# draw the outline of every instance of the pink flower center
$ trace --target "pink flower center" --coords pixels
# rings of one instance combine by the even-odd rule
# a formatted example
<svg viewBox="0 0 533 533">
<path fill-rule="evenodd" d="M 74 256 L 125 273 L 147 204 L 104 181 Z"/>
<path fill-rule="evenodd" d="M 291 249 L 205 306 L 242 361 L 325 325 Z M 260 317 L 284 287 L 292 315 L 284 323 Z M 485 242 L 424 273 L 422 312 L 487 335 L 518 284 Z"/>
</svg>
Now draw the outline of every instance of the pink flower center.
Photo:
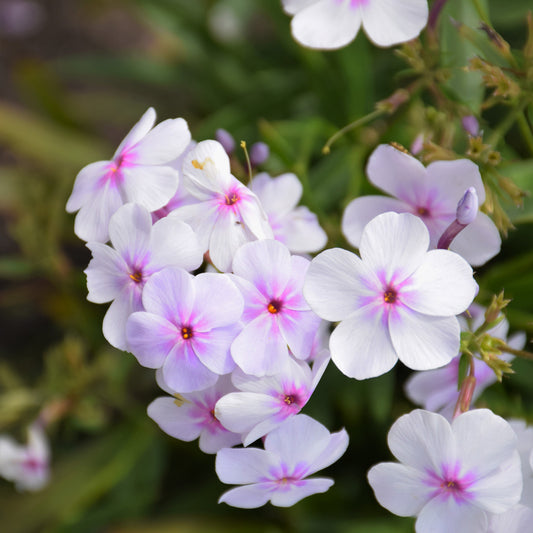
<svg viewBox="0 0 533 533">
<path fill-rule="evenodd" d="M 464 474 L 460 474 L 460 465 L 456 464 L 452 466 L 448 465 L 443 465 L 442 474 L 438 474 L 434 472 L 428 472 L 428 478 L 426 482 L 428 485 L 435 488 L 432 497 L 439 497 L 445 499 L 452 497 L 456 502 L 466 501 L 472 498 L 472 494 L 468 489 L 475 481 L 475 475 L 471 471 Z"/>
<path fill-rule="evenodd" d="M 188 340 L 192 338 L 193 336 L 193 329 L 189 326 L 183 326 L 180 331 L 181 335 L 184 340 Z"/>
<path fill-rule="evenodd" d="M 384 291 L 383 295 L 383 299 L 385 303 L 390 304 L 394 304 L 397 300 L 397 292 L 393 287 L 389 287 Z"/>
<path fill-rule="evenodd" d="M 137 269 L 133 272 L 134 273 L 129 274 L 130 279 L 131 279 L 137 284 L 142 282 L 143 280 L 143 275 L 141 270 Z"/>
<path fill-rule="evenodd" d="M 430 215 L 430 212 L 428 208 L 423 206 L 420 206 L 416 208 L 416 214 L 422 218 L 431 216 Z"/>
<path fill-rule="evenodd" d="M 268 312 L 272 314 L 276 314 L 280 312 L 282 308 L 282 302 L 278 300 L 271 300 L 268 305 L 267 308 Z"/>
</svg>

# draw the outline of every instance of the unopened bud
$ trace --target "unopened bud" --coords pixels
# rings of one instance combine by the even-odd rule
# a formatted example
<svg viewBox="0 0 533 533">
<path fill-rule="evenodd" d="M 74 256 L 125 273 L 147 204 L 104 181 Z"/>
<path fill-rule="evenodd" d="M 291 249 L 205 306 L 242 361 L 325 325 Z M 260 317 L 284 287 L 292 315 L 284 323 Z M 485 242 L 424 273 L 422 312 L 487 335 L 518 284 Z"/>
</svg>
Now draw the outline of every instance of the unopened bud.
<svg viewBox="0 0 533 533">
<path fill-rule="evenodd" d="M 424 136 L 423 134 L 419 134 L 413 141 L 410 147 L 410 151 L 413 155 L 417 155 L 418 154 L 422 151 L 424 143 Z"/>
<path fill-rule="evenodd" d="M 462 117 L 462 126 L 465 131 L 471 136 L 476 137 L 479 133 L 479 125 L 478 121 L 475 116 L 471 115 Z"/>
<path fill-rule="evenodd" d="M 458 222 L 463 225 L 467 225 L 473 222 L 477 216 L 479 204 L 476 189 L 473 187 L 469 187 L 459 202 L 457 207 L 456 216 Z"/>
<path fill-rule="evenodd" d="M 235 148 L 235 141 L 232 135 L 226 130 L 221 128 L 216 130 L 215 136 L 217 141 L 221 144 L 228 155 L 232 154 Z"/>
<path fill-rule="evenodd" d="M 261 142 L 256 142 L 258 143 L 253 144 L 250 150 L 250 160 L 253 167 L 260 165 L 265 162 L 268 158 L 270 154 L 270 149 L 265 143 Z"/>
</svg>

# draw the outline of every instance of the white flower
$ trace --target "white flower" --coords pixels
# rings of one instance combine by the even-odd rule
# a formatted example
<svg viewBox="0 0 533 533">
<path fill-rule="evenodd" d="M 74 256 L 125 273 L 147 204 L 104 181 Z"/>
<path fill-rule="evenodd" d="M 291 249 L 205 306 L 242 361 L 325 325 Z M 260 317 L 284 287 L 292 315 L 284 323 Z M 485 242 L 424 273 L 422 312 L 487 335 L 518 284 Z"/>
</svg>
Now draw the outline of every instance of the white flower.
<svg viewBox="0 0 533 533">
<path fill-rule="evenodd" d="M 337 49 L 349 44 L 356 36 L 361 26 L 371 41 L 376 45 L 385 47 L 408 41 L 417 37 L 426 24 L 428 17 L 428 9 L 427 0 L 282 0 L 284 10 L 289 14 L 294 15 L 291 25 L 293 37 L 304 46 L 317 49 Z"/>
<path fill-rule="evenodd" d="M 509 510 L 519 502 L 522 485 L 520 459 L 517 449 L 517 437 L 507 422 L 487 409 L 481 409 L 463 413 L 450 424 L 442 415 L 420 410 L 416 410 L 399 418 L 392 426 L 388 436 L 389 447 L 400 463 L 381 463 L 371 468 L 367 476 L 379 503 L 393 513 L 400 516 L 417 516 L 416 533 L 486 533 L 491 513 L 502 513 Z"/>
</svg>

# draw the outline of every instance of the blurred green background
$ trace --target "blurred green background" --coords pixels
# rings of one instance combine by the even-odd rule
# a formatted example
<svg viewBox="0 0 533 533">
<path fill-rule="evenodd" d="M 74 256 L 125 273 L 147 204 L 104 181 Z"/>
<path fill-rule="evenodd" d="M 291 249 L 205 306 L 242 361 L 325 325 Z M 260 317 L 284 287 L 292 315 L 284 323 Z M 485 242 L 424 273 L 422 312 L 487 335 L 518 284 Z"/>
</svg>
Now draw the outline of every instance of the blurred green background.
<svg viewBox="0 0 533 533">
<path fill-rule="evenodd" d="M 62 410 L 64 416 L 49 428 L 52 450 L 52 481 L 43 492 L 18 495 L 10 484 L 0 479 L 1 533 L 141 533 L 277 532 L 399 533 L 412 531 L 413 520 L 393 517 L 375 502 L 365 474 L 371 465 L 390 458 L 385 435 L 395 418 L 414 407 L 404 398 L 403 384 L 410 371 L 399 366 L 383 377 L 359 383 L 344 377 L 331 365 L 306 410 L 333 431 L 346 426 L 352 442 L 344 457 L 325 472 L 336 480 L 328 493 L 306 499 L 290 509 L 267 507 L 247 512 L 215 503 L 225 488 L 215 477 L 214 457 L 202 454 L 195 443 L 183 443 L 166 436 L 146 415 L 146 406 L 159 394 L 151 372 L 136 365 L 132 356 L 112 349 L 103 338 L 100 325 L 106 308 L 87 302 L 84 273 L 91 254 L 73 234 L 73 219 L 63 209 L 79 169 L 93 161 L 110 158 L 123 136 L 149 106 L 155 106 L 160 119 L 184 116 L 195 139 L 213 138 L 216 128 L 224 128 L 249 144 L 261 139 L 270 145 L 272 155 L 263 168 L 274 174 L 294 170 L 304 183 L 304 203 L 317 212 L 334 245 L 348 246 L 340 234 L 339 223 L 343 207 L 355 196 L 373 191 L 364 176 L 365 160 L 377 144 L 394 140 L 408 147 L 420 131 L 439 130 L 442 120 L 456 130 L 452 149 L 465 153 L 467 139 L 460 129 L 458 115 L 446 115 L 425 92 L 416 94 L 407 105 L 346 135 L 325 156 L 320 152 L 327 139 L 344 125 L 373 111 L 375 104 L 416 78 L 394 51 L 375 48 L 362 33 L 346 49 L 327 53 L 303 49 L 290 38 L 290 18 L 283 13 L 279 0 L 1 0 L 0 11 L 0 431 L 24 440 L 24 429 L 46 404 Z M 515 50 L 523 47 L 527 37 L 526 15 L 530 0 L 482 1 L 450 0 L 441 21 L 439 63 L 449 69 L 451 77 L 442 85 L 456 105 L 478 114 L 485 93 L 478 75 L 461 70 L 476 50 L 450 21 L 450 15 L 479 32 L 479 12 L 472 6 L 481 4 L 494 26 Z M 533 201 L 526 197 L 523 209 L 503 202 L 514 224 L 500 256 L 477 271 L 482 305 L 503 288 L 512 301 L 508 315 L 513 328 L 533 332 Z M 525 417 L 533 423 L 533 362 L 517 361 L 514 375 L 485 393 L 481 401 L 503 416 Z M 533 189 L 533 155 L 518 125 L 511 125 L 498 148 L 504 156 L 500 171 L 526 190 Z M 481 128 L 493 132 L 509 109 L 497 105 L 484 113 Z M 533 120 L 531 104 L 525 111 L 526 120 Z"/>
</svg>

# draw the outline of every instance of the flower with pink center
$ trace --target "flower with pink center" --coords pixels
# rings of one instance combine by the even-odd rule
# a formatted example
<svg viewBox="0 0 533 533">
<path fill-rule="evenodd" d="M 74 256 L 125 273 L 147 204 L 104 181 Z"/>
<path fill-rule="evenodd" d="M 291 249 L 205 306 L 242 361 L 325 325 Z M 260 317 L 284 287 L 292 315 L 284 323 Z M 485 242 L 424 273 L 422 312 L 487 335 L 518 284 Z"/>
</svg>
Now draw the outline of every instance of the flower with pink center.
<svg viewBox="0 0 533 533">
<path fill-rule="evenodd" d="M 229 376 L 221 376 L 214 385 L 198 392 L 178 394 L 165 385 L 159 370 L 157 379 L 160 386 L 175 397 L 159 397 L 148 406 L 148 416 L 154 420 L 165 433 L 177 439 L 188 442 L 199 438 L 199 449 L 205 453 L 213 454 L 225 447 L 230 447 L 241 443 L 241 435 L 227 430 L 220 422 L 215 414 L 215 405 L 220 398 L 236 390 L 232 384 Z"/>
<path fill-rule="evenodd" d="M 401 516 L 417 516 L 415 528 L 417 533 L 486 533 L 489 519 L 493 513 L 505 513 L 518 503 L 522 487 L 522 478 L 516 436 L 507 422 L 487 409 L 480 409 L 461 414 L 450 423 L 441 415 L 421 410 L 416 410 L 399 418 L 392 426 L 388 436 L 389 447 L 400 463 L 381 463 L 371 468 L 368 474 L 369 482 L 379 503 L 394 514 Z"/>
<path fill-rule="evenodd" d="M 330 337 L 331 359 L 346 376 L 362 379 L 379 376 L 391 369 L 399 359 L 408 367 L 419 370 L 426 370 L 445 365 L 459 352 L 460 328 L 456 315 L 466 310 L 477 292 L 478 287 L 472 276 L 472 268 L 458 254 L 445 250 L 428 250 L 429 236 L 427 229 L 420 219 L 410 214 L 385 213 L 376 217 L 365 227 L 360 244 L 361 259 L 351 252 L 337 248 L 324 251 L 312 260 L 304 284 L 304 296 L 311 307 L 322 319 L 340 322 Z"/>
<path fill-rule="evenodd" d="M 200 390 L 213 386 L 220 375 L 230 373 L 236 367 L 230 354 L 230 345 L 242 327 L 239 322 L 243 309 L 243 297 L 227 275 L 208 273 L 193 276 L 181 268 L 169 267 L 152 276 L 145 285 L 142 301 L 145 311 L 133 313 L 128 320 L 126 330 L 128 346 L 142 366 L 155 369 L 162 368 L 163 381 L 173 390 L 181 394 Z"/>
<path fill-rule="evenodd" d="M 264 450 L 256 448 L 234 449 L 227 448 L 219 451 L 216 458 L 216 473 L 223 483 L 243 485 L 228 491 L 222 495 L 219 501 L 235 507 L 246 508 L 257 508 L 270 501 L 274 506 L 288 507 L 313 494 L 326 492 L 333 484 L 333 480 L 326 478 L 306 478 L 310 475 L 332 464 L 342 456 L 348 445 L 348 435 L 344 429 L 332 434 L 320 423 L 305 415 L 298 415 L 289 419 L 268 434 L 264 441 Z"/>
<path fill-rule="evenodd" d="M 406 381 L 405 390 L 410 400 L 427 410 L 437 412 L 449 419 L 452 418 L 459 395 L 458 385 L 460 353 L 447 365 L 438 369 L 421 372 L 416 372 Z M 474 363 L 476 383 L 472 400 L 473 404 L 485 389 L 496 382 L 497 378 L 493 370 L 481 359 L 474 358 Z M 508 321 L 504 319 L 493 328 L 486 332 L 493 337 L 501 339 L 515 349 L 522 349 L 526 340 L 525 333 L 514 334 L 507 341 L 507 334 L 509 326 Z M 474 331 L 483 324 L 485 309 L 476 304 L 472 304 L 467 312 L 471 315 L 471 320 L 461 315 L 459 320 L 462 331 Z M 508 361 L 512 359 L 511 355 L 505 354 L 500 357 Z"/>
<path fill-rule="evenodd" d="M 176 192 L 180 174 L 169 165 L 185 150 L 192 139 L 186 122 L 182 118 L 165 120 L 154 128 L 156 118 L 154 109 L 150 108 L 122 141 L 111 161 L 100 161 L 88 165 L 81 170 L 76 179 L 72 193 L 68 200 L 66 208 L 69 213 L 79 211 L 75 220 L 75 232 L 77 236 L 86 241 L 106 242 L 109 238 L 108 227 L 111 216 L 124 204 L 130 202 L 140 204 L 150 211 L 162 208 Z"/>
<path fill-rule="evenodd" d="M 274 238 L 285 244 L 291 252 L 299 254 L 316 252 L 326 245 L 328 237 L 319 224 L 317 216 L 304 206 L 297 206 L 303 191 L 302 185 L 295 174 L 288 173 L 272 178 L 266 173 L 260 173 L 253 178 L 250 188 L 256 194 L 268 216 L 269 223 L 274 233 Z"/>
<path fill-rule="evenodd" d="M 183 168 L 185 185 L 190 194 L 196 198 L 197 202 L 177 209 L 171 214 L 191 225 L 197 234 L 204 251 L 208 251 L 211 261 L 216 268 L 227 273 L 231 268 L 233 257 L 238 248 L 247 242 L 262 239 L 272 238 L 273 234 L 266 215 L 256 195 L 234 177 L 230 171 L 230 161 L 223 147 L 217 141 L 208 140 L 199 143 L 188 156 Z"/>
<path fill-rule="evenodd" d="M 247 375 L 238 369 L 233 372 L 232 380 L 238 391 L 227 394 L 218 401 L 215 408 L 215 415 L 227 429 L 243 434 L 243 444 L 247 446 L 279 425 L 286 419 L 299 413 L 310 397 L 317 385 L 329 361 L 329 353 L 325 350 L 318 359 L 314 362 L 312 371 L 307 362 L 294 360 L 291 356 L 288 364 L 282 372 L 273 376 L 266 376 L 259 378 Z"/>
<path fill-rule="evenodd" d="M 430 248 L 436 248 L 439 240 L 443 233 L 456 218 L 458 203 L 470 187 L 475 188 L 480 207 L 485 200 L 485 189 L 477 166 L 471 160 L 438 161 L 431 163 L 427 168 L 414 157 L 389 145 L 381 145 L 371 154 L 367 167 L 367 174 L 371 183 L 395 198 L 374 195 L 358 197 L 348 204 L 343 215 L 342 230 L 348 241 L 355 247 L 359 247 L 363 229 L 370 220 L 379 214 L 389 211 L 401 213 L 406 212 L 416 215 L 426 224 L 430 234 Z M 502 244 L 498 230 L 489 217 L 482 212 L 478 212 L 476 218 L 454 238 L 450 246 L 450 250 L 457 252 L 473 266 L 482 265 L 498 253 Z"/>
<path fill-rule="evenodd" d="M 146 281 L 156 272 L 167 266 L 178 266 L 191 271 L 202 264 L 202 254 L 195 235 L 191 228 L 179 220 L 165 219 L 158 221 L 152 226 L 151 216 L 147 209 L 137 204 L 125 204 L 110 218 L 109 231 L 112 247 L 98 242 L 90 242 L 86 244 L 93 256 L 86 270 L 89 301 L 96 303 L 112 302 L 104 318 L 103 327 L 103 334 L 110 344 L 125 351 L 127 347 L 125 332 L 126 322 L 131 313 L 142 310 L 142 294 Z"/>
<path fill-rule="evenodd" d="M 425 26 L 428 19 L 428 0 L 282 0 L 284 11 L 293 16 L 291 27 L 293 38 L 304 46 L 316 49 L 335 49 L 343 47 L 353 41 L 361 27 L 375 45 L 385 47 L 392 46 L 416 38 Z"/>
<path fill-rule="evenodd" d="M 302 292 L 303 280 L 310 262 L 303 257 L 291 256 L 289 250 L 280 242 L 273 240 L 263 240 L 246 244 L 237 251 L 233 263 L 233 280 L 243 294 L 245 305 L 242 320 L 244 327 L 231 346 L 231 353 L 238 366 L 247 374 L 255 376 L 273 375 L 283 371 L 289 360 L 289 349 L 296 358 L 303 359 L 309 356 L 321 320 L 311 309 L 303 297 Z"/>
<path fill-rule="evenodd" d="M 25 446 L 20 445 L 8 436 L 0 435 L 0 476 L 15 483 L 17 490 L 26 491 L 36 491 L 41 489 L 48 483 L 49 475 L 49 457 L 50 455 L 48 443 L 44 432 L 38 423 L 34 423 L 28 430 L 28 441 Z"/>
</svg>

